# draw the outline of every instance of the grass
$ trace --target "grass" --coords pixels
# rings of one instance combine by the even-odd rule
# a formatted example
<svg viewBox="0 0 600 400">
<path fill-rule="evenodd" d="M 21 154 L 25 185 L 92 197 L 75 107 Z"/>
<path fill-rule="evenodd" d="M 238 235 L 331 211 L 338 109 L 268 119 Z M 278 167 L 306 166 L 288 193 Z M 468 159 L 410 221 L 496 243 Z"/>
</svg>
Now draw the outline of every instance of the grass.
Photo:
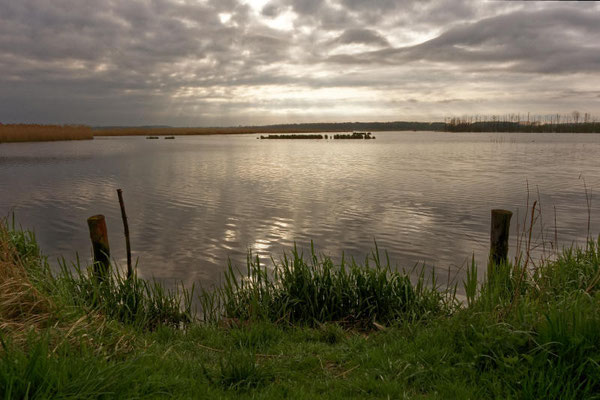
<svg viewBox="0 0 600 400">
<path fill-rule="evenodd" d="M 86 126 L 66 125 L 46 125 L 24 124 L 0 124 L 0 143 L 11 142 L 53 141 L 62 140 L 86 140 L 93 139 L 93 132 L 91 128 Z"/>
<path fill-rule="evenodd" d="M 389 258 L 382 259 L 378 249 L 360 265 L 354 260 L 346 261 L 343 257 L 339 265 L 335 265 L 330 257 L 318 257 L 312 246 L 308 261 L 295 247 L 289 257 L 285 254 L 280 263 L 274 261 L 275 268 L 272 272 L 260 264 L 259 258 L 248 257 L 246 274 L 242 274 L 229 265 L 222 287 L 201 291 L 200 296 L 204 320 L 211 323 L 218 322 L 222 318 L 246 321 L 267 321 L 280 323 L 291 326 L 300 324 L 311 326 L 333 321 L 347 327 L 368 329 L 379 324 L 387 325 L 402 320 L 410 321 L 422 318 L 430 314 L 440 314 L 450 309 L 444 301 L 445 297 L 435 285 L 435 275 L 428 286 L 423 273 L 414 286 L 408 274 L 392 270 Z"/>
<path fill-rule="evenodd" d="M 154 281 L 147 281 L 134 276 L 129 279 L 123 278 L 118 272 L 114 271 L 102 281 L 97 280 L 88 268 L 84 269 L 77 263 L 69 266 L 63 261 L 61 265 L 61 272 L 52 284 L 51 291 L 59 291 L 69 295 L 69 305 L 86 310 L 98 312 L 113 320 L 132 325 L 149 330 L 153 330 L 160 326 L 167 326 L 178 328 L 192 321 L 192 293 L 183 288 L 174 291 L 164 289 L 162 285 Z"/>
<path fill-rule="evenodd" d="M 479 277 L 473 263 L 464 281 L 467 302 L 457 302 L 451 291 L 442 290 L 424 276 L 411 282 L 407 275 L 393 270 L 376 248 L 364 264 L 346 260 L 337 264 L 312 252 L 305 257 L 297 251 L 282 259 L 272 271 L 250 256 L 243 280 L 231 266 L 222 287 L 199 293 L 209 307 L 203 323 L 193 318 L 189 307 L 191 294 L 161 290 L 157 284 L 134 279 L 127 281 L 115 274 L 110 280 L 98 284 L 79 264 L 51 274 L 33 236 L 4 222 L 0 231 L 0 395 L 4 398 L 251 398 L 255 399 L 304 398 L 439 398 L 600 399 L 600 242 L 591 240 L 586 248 L 565 249 L 557 258 L 526 267 L 516 264 L 491 265 L 487 277 Z"/>
</svg>

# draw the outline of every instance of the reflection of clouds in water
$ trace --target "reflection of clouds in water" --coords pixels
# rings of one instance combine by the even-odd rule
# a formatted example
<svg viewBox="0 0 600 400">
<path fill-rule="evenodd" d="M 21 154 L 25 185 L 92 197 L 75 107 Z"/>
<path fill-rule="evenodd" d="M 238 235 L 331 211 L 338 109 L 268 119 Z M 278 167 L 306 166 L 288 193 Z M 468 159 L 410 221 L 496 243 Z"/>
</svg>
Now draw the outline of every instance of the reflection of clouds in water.
<svg viewBox="0 0 600 400">
<path fill-rule="evenodd" d="M 219 281 L 230 257 L 234 265 L 244 270 L 248 249 L 269 266 L 271 254 L 277 261 L 283 251 L 290 251 L 295 244 L 308 255 L 311 239 L 318 250 L 339 260 L 341 254 L 361 260 L 373 249 L 373 240 L 388 253 L 394 266 L 409 269 L 420 261 L 440 268 L 445 278 L 448 265 L 455 271 L 474 255 L 482 266 L 488 249 L 490 209 L 498 207 L 514 210 L 511 252 L 514 248 L 517 209 L 523 217 L 526 200 L 526 180 L 530 181 L 531 197 L 535 197 L 535 185 L 539 186 L 546 228 L 553 230 L 553 204 L 557 207 L 558 239 L 565 244 L 584 238 L 587 221 L 584 190 L 579 175 L 585 176 L 588 187 L 600 187 L 596 163 L 600 150 L 600 137 L 591 135 L 507 135 L 504 143 L 491 142 L 487 134 L 407 133 L 378 133 L 376 141 L 259 141 L 254 135 L 231 137 L 188 137 L 166 142 L 132 138 L 112 138 L 63 147 L 61 143 L 36 147 L 36 143 L 22 146 L 15 156 L 44 151 L 55 153 L 94 155 L 71 164 L 0 163 L 2 195 L 0 205 L 4 211 L 17 204 L 17 217 L 26 226 L 35 226 L 43 248 L 51 254 L 71 257 L 77 250 L 84 260 L 91 254 L 85 218 L 100 212 L 107 216 L 112 254 L 123 266 L 125 262 L 124 240 L 115 188 L 122 187 L 129 218 L 134 258 L 139 256 L 139 274 L 165 281 L 183 280 L 186 285 L 199 281 L 209 284 Z M 0 147 L 1 159 L 9 159 L 14 154 Z M 600 225 L 592 219 L 592 232 L 598 232 Z M 599 204 L 593 203 L 593 218 L 600 209 Z M 569 162 L 556 164 L 568 156 Z"/>
</svg>

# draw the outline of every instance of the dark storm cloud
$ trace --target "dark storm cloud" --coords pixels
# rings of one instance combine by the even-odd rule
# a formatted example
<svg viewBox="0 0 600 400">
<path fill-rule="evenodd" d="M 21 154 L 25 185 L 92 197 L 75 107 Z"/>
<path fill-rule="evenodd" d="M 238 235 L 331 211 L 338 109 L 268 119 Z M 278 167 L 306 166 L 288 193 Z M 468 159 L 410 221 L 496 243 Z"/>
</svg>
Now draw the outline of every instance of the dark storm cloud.
<svg viewBox="0 0 600 400">
<path fill-rule="evenodd" d="M 359 44 L 374 45 L 386 47 L 390 45 L 386 38 L 382 36 L 379 32 L 369 29 L 348 29 L 344 31 L 342 35 L 335 39 L 332 43 L 339 44 Z"/>
<path fill-rule="evenodd" d="M 281 13 L 281 11 L 279 7 L 275 4 L 268 4 L 263 7 L 262 12 L 261 10 L 262 15 L 269 17 L 275 17 Z"/>
<path fill-rule="evenodd" d="M 326 2 L 322 0 L 291 0 L 289 3 L 293 6 L 294 11 L 302 15 L 315 15 L 315 13 L 326 6 Z"/>
<path fill-rule="evenodd" d="M 600 80 L 600 22 L 598 5 L 515 2 L 482 2 L 471 0 L 408 1 L 376 0 L 277 0 L 256 2 L 237 0 L 0 0 L 0 121 L 77 122 L 96 124 L 227 124 L 277 122 L 279 110 L 285 110 L 290 122 L 314 105 L 315 113 L 323 110 L 345 90 L 349 107 L 362 108 L 374 119 L 396 112 L 394 107 L 418 107 L 427 118 L 440 103 L 459 98 L 466 107 L 482 103 L 471 93 L 461 93 L 474 84 L 490 96 L 523 87 L 554 99 L 574 99 Z M 583 96 L 595 108 L 596 95 Z M 554 92 L 548 92 L 548 80 L 552 81 Z"/>
</svg>

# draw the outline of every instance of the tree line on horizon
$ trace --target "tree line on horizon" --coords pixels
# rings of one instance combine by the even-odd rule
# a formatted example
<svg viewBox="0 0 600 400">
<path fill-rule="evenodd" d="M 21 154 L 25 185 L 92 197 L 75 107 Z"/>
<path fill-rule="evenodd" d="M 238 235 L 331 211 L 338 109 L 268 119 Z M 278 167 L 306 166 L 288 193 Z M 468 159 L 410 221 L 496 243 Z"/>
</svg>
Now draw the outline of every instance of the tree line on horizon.
<svg viewBox="0 0 600 400">
<path fill-rule="evenodd" d="M 444 130 L 451 132 L 541 132 L 548 133 L 552 132 L 557 133 L 596 133 L 600 132 L 600 123 L 598 118 L 587 112 L 582 114 L 578 111 L 574 111 L 568 114 L 531 115 L 530 113 L 525 114 L 483 115 L 476 115 L 446 118 L 444 122 Z"/>
<path fill-rule="evenodd" d="M 518 114 L 490 115 L 477 115 L 445 118 L 443 122 L 424 122 L 406 121 L 378 122 L 300 123 L 246 126 L 242 125 L 229 127 L 191 127 L 187 128 L 162 126 L 130 127 L 115 127 L 95 128 L 95 135 L 103 136 L 118 135 L 142 135 L 151 133 L 164 134 L 178 134 L 183 135 L 259 133 L 282 133 L 286 134 L 297 133 L 372 131 L 415 131 L 480 132 L 532 132 L 595 133 L 600 132 L 600 120 L 591 114 L 574 111 L 569 114 L 550 114 L 544 115 Z"/>
</svg>

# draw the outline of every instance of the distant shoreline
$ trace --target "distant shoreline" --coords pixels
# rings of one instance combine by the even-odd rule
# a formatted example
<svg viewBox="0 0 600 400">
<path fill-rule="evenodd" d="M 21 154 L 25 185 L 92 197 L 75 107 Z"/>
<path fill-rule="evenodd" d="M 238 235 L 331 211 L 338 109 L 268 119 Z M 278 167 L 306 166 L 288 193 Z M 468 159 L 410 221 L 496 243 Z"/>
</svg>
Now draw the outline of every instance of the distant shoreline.
<svg viewBox="0 0 600 400">
<path fill-rule="evenodd" d="M 281 124 L 273 125 L 229 127 L 168 127 L 164 126 L 124 127 L 101 127 L 94 128 L 94 136 L 135 136 L 194 135 L 245 134 L 293 134 L 334 133 L 364 131 L 378 132 L 393 131 L 426 131 L 449 132 L 500 132 L 545 133 L 600 133 L 600 122 L 565 122 L 559 123 L 552 121 L 543 123 L 539 121 L 515 121 L 495 119 L 472 122 L 455 119 L 445 122 L 433 122 L 429 123 L 400 121 L 390 122 L 354 122 L 332 123 Z"/>
<path fill-rule="evenodd" d="M 228 127 L 167 127 L 163 126 L 155 127 L 101 127 L 94 128 L 94 136 L 146 136 L 151 135 L 155 136 L 170 135 L 207 135 L 230 134 L 238 134 L 299 133 L 313 133 L 367 131 L 443 131 L 445 123 L 441 122 L 428 123 L 416 122 L 399 122 L 367 122 L 323 123 L 293 124 L 285 124 L 258 126 Z"/>
<path fill-rule="evenodd" d="M 425 131 L 448 132 L 547 133 L 600 133 L 600 122 L 560 123 L 521 122 L 494 120 L 488 121 L 467 122 L 463 120 L 452 119 L 448 122 L 408 122 L 404 121 L 386 122 L 359 122 L 284 124 L 257 126 L 219 127 L 179 127 L 157 126 L 121 127 L 93 127 L 77 125 L 0 124 L 0 143 L 46 141 L 75 140 L 89 140 L 95 137 L 126 136 L 166 136 L 211 135 L 260 134 L 302 134 L 325 133 L 342 133 L 360 131 L 382 132 L 391 131 Z"/>
</svg>

